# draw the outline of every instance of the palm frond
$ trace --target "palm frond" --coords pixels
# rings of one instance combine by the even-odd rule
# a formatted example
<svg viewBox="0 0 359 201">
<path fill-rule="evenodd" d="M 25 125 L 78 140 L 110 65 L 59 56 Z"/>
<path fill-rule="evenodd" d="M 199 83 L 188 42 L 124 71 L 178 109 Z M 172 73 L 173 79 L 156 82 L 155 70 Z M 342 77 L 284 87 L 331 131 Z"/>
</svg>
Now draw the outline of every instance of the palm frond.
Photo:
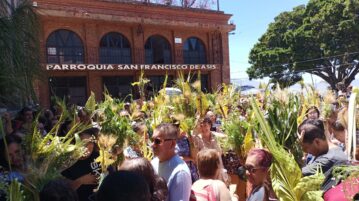
<svg viewBox="0 0 359 201">
<path fill-rule="evenodd" d="M 1 0 L 0 3 L 0 50 L 0 75 L 6 75 L 6 77 L 0 76 L 0 94 L 6 94 L 6 96 L 0 96 L 0 105 L 9 106 L 17 106 L 31 103 L 31 101 L 36 101 L 33 84 L 35 79 L 41 77 L 40 58 L 39 30 L 39 21 L 35 12 L 33 9 L 31 1 L 23 0 L 18 1 L 15 7 L 8 3 L 11 1 Z"/>
<path fill-rule="evenodd" d="M 271 167 L 271 173 L 272 185 L 274 190 L 276 194 L 281 200 L 286 201 L 299 201 L 293 189 L 299 181 L 301 177 L 301 171 L 298 165 L 294 159 L 293 155 L 287 152 L 277 143 L 270 127 L 265 119 L 256 102 L 253 98 L 251 104 L 254 114 L 260 126 L 260 129 L 257 129 L 258 135 L 264 145 L 273 155 L 274 159 L 273 163 Z"/>
</svg>

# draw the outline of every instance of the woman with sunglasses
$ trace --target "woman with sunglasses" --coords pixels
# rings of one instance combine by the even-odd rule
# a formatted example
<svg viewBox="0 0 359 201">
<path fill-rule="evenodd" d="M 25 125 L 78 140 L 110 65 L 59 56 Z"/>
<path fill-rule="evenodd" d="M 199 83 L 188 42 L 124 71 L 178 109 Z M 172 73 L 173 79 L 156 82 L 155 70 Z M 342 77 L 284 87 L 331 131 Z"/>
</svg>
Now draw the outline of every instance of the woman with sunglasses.
<svg viewBox="0 0 359 201">
<path fill-rule="evenodd" d="M 244 167 L 246 170 L 246 174 L 247 180 L 249 184 L 252 189 L 246 201 L 261 201 L 276 200 L 273 195 L 274 194 L 271 187 L 270 183 L 269 174 L 269 169 L 272 163 L 272 154 L 267 151 L 263 149 L 251 149 L 248 154 Z"/>
</svg>

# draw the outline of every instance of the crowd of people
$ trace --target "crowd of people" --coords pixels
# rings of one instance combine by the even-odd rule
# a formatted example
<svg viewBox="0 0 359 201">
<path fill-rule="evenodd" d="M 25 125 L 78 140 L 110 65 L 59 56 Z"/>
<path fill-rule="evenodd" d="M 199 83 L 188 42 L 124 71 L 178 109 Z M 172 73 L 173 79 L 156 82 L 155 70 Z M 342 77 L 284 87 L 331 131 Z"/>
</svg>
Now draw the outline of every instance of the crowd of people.
<svg viewBox="0 0 359 201">
<path fill-rule="evenodd" d="M 77 121 L 94 125 L 78 134 L 86 149 L 85 154 L 74 164 L 61 172 L 62 178 L 50 181 L 40 190 L 40 201 L 65 201 L 69 200 L 90 201 L 118 201 L 123 200 L 132 201 L 189 201 L 216 201 L 239 200 L 238 196 L 231 186 L 231 174 L 236 174 L 247 181 L 247 201 L 278 200 L 271 185 L 270 168 L 274 159 L 271 153 L 264 148 L 253 148 L 247 153 L 245 161 L 239 161 L 231 156 L 229 162 L 217 139 L 227 135 L 222 132 L 219 115 L 209 110 L 204 118 L 200 118 L 192 133 L 187 133 L 179 129 L 179 125 L 174 123 L 160 123 L 150 134 L 144 122 L 139 121 L 132 124 L 133 131 L 140 135 L 146 134 L 145 143 L 152 149 L 154 156 L 151 160 L 144 158 L 138 145 L 129 146 L 123 149 L 124 160 L 115 166 L 108 167 L 108 174 L 105 178 L 101 178 L 102 168 L 96 159 L 100 155 L 97 143 L 101 128 L 96 125 L 83 108 L 77 110 Z M 302 176 L 315 175 L 319 167 L 327 178 L 322 186 L 326 201 L 339 201 L 344 200 L 345 196 L 332 186 L 338 186 L 340 181 L 332 179 L 332 171 L 335 166 L 349 163 L 346 153 L 346 126 L 338 116 L 345 114 L 347 107 L 338 108 L 338 102 L 333 102 L 330 118 L 321 119 L 319 107 L 311 106 L 306 112 L 306 118 L 298 127 L 298 140 L 306 157 L 303 159 Z M 3 115 L 3 124 L 6 135 L 0 144 L 0 179 L 4 182 L 9 182 L 15 179 L 26 184 L 26 153 L 24 153 L 22 142 L 25 136 L 32 134 L 32 129 L 36 129 L 45 137 L 59 120 L 62 111 L 52 110 L 47 110 L 37 113 L 29 108 L 23 108 L 17 117 L 13 119 L 7 113 Z M 64 136 L 71 128 L 73 121 L 65 120 L 57 132 L 57 136 Z M 126 103 L 123 110 L 117 115 L 126 116 L 132 112 Z M 352 198 L 359 190 L 358 185 L 356 185 L 357 192 L 351 193 Z M 37 118 L 36 128 L 31 127 Z M 5 199 L 3 191 L 0 200 Z M 236 163 L 234 167 L 228 163 Z"/>
</svg>

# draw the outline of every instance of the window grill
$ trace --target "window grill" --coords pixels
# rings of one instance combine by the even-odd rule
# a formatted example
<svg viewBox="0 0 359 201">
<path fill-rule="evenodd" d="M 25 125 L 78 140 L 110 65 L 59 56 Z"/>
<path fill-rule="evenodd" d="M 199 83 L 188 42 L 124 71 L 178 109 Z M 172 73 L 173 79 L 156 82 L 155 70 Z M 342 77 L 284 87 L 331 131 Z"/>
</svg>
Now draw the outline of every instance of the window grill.
<svg viewBox="0 0 359 201">
<path fill-rule="evenodd" d="M 121 34 L 113 32 L 107 34 L 101 39 L 99 52 L 100 62 L 102 64 L 130 64 L 132 63 L 131 50 L 129 41 Z"/>
<path fill-rule="evenodd" d="M 72 64 L 79 64 L 84 63 L 84 48 L 81 40 L 79 36 L 75 33 L 71 31 L 62 29 L 53 32 L 48 38 L 46 44 L 47 63 Z"/>
<path fill-rule="evenodd" d="M 169 43 L 166 39 L 161 36 L 155 35 L 157 36 L 151 36 L 147 41 L 145 45 L 145 63 L 148 64 L 172 64 L 171 47 Z"/>
<path fill-rule="evenodd" d="M 197 38 L 193 37 L 187 39 L 184 44 L 183 47 L 183 53 L 184 63 L 187 64 L 205 64 L 207 63 L 206 58 L 206 52 L 204 44 Z"/>
</svg>

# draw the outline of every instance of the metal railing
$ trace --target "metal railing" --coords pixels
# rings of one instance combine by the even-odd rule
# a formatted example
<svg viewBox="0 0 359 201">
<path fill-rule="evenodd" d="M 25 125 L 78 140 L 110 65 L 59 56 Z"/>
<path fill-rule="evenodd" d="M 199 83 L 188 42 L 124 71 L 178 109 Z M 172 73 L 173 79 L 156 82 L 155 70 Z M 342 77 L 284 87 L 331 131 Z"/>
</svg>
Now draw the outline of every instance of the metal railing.
<svg viewBox="0 0 359 201">
<path fill-rule="evenodd" d="M 106 1 L 114 2 L 133 3 L 139 3 L 157 5 L 169 6 L 174 7 L 191 8 L 198 9 L 211 10 L 215 10 L 219 11 L 219 0 L 103 0 Z"/>
<path fill-rule="evenodd" d="M 131 52 L 129 48 L 113 48 L 101 47 L 99 53 L 99 60 L 101 64 L 131 64 L 132 62 Z"/>
</svg>

